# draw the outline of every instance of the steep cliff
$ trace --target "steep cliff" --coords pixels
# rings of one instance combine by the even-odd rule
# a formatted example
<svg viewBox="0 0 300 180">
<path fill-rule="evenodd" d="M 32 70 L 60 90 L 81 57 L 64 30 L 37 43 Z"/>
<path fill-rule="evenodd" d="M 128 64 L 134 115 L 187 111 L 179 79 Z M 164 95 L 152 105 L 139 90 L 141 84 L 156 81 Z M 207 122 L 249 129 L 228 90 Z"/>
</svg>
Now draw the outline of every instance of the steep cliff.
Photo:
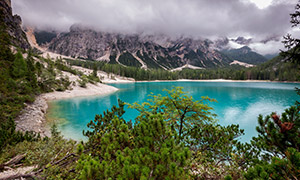
<svg viewBox="0 0 300 180">
<path fill-rule="evenodd" d="M 22 48 L 23 49 L 28 49 L 30 46 L 27 40 L 26 35 L 22 29 L 21 27 L 22 21 L 20 16 L 12 14 L 11 0 L 1 0 L 0 3 L 0 19 L 3 24 L 2 25 L 5 31 L 6 30 L 7 31 L 10 37 L 10 39 L 11 45 Z"/>
</svg>

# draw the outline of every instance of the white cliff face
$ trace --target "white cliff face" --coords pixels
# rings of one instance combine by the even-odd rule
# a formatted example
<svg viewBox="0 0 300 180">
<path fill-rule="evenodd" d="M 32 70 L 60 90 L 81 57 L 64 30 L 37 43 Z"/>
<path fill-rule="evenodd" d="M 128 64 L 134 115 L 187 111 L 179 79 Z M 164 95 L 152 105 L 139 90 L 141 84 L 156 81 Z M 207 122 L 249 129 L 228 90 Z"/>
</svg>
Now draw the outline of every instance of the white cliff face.
<svg viewBox="0 0 300 180">
<path fill-rule="evenodd" d="M 189 38 L 182 38 L 175 40 L 163 35 L 156 36 L 150 35 L 125 35 L 113 33 L 98 32 L 77 26 L 72 26 L 69 33 L 61 33 L 48 44 L 48 49 L 56 53 L 77 58 L 82 58 L 86 59 L 110 61 L 112 63 L 119 63 L 128 66 L 134 66 L 146 68 L 154 68 L 173 69 L 188 64 L 204 68 L 226 66 L 233 61 L 210 47 L 212 42 L 205 40 L 196 40 Z"/>
</svg>

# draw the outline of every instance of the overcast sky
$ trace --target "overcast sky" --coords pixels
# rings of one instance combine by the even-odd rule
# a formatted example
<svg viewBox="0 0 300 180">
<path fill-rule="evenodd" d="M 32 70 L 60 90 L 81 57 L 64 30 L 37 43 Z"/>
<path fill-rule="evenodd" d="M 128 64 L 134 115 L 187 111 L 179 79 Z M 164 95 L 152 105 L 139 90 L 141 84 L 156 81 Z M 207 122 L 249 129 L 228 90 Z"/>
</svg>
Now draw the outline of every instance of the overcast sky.
<svg viewBox="0 0 300 180">
<path fill-rule="evenodd" d="M 71 24 L 80 24 L 91 27 L 98 30 L 126 33 L 148 33 L 167 34 L 171 36 L 180 36 L 180 35 L 206 38 L 227 37 L 236 37 L 238 36 L 251 37 L 258 41 L 274 36 L 281 37 L 291 30 L 290 18 L 289 14 L 294 12 L 294 7 L 298 1 L 296 0 L 12 0 L 13 13 L 18 14 L 22 17 L 24 24 L 43 30 L 51 29 L 61 31 L 68 31 Z"/>
</svg>

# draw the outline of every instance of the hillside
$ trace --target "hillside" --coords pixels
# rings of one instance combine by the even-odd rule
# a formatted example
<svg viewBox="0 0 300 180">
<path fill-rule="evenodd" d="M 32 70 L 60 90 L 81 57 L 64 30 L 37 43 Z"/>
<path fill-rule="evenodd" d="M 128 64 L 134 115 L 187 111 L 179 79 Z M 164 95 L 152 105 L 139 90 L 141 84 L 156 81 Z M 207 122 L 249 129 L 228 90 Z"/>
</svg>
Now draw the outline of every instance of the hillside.
<svg viewBox="0 0 300 180">
<path fill-rule="evenodd" d="M 235 60 L 239 60 L 238 61 L 250 64 L 259 64 L 267 61 L 268 59 L 265 57 L 251 50 L 248 46 L 244 46 L 244 47 L 238 49 L 234 49 L 224 50 L 221 52 L 223 53 L 229 57 Z"/>
</svg>

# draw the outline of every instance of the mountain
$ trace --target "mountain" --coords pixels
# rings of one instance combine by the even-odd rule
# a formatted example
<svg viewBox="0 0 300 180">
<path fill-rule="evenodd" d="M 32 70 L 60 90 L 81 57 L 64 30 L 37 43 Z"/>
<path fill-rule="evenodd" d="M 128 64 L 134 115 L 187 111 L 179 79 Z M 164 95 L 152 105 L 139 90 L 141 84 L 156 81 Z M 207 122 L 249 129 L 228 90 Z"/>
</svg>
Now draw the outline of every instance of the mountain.
<svg viewBox="0 0 300 180">
<path fill-rule="evenodd" d="M 243 46 L 242 48 L 236 49 L 223 50 L 222 53 L 223 53 L 229 57 L 235 60 L 239 60 L 238 61 L 250 64 L 259 64 L 267 61 L 268 59 L 265 57 L 253 51 L 247 46 Z"/>
<path fill-rule="evenodd" d="M 0 18 L 2 23 L 3 23 L 1 28 L 4 28 L 5 26 L 5 31 L 7 32 L 10 37 L 10 41 L 11 45 L 16 46 L 14 47 L 19 47 L 23 49 L 28 49 L 30 46 L 27 40 L 26 35 L 21 27 L 22 21 L 20 16 L 12 14 L 11 0 L 1 0 L 0 3 Z"/>
<path fill-rule="evenodd" d="M 232 41 L 237 43 L 241 45 L 249 45 L 251 43 L 252 39 L 251 38 L 247 39 L 243 37 L 238 37 L 235 39 L 231 39 Z"/>
<path fill-rule="evenodd" d="M 110 63 L 117 63 L 128 66 L 134 66 L 146 68 L 151 68 L 174 69 L 189 64 L 197 67 L 208 68 L 229 66 L 229 64 L 232 60 L 218 51 L 211 48 L 210 46 L 212 42 L 208 40 L 196 40 L 189 38 L 180 38 L 176 40 L 171 40 L 171 38 L 162 35 L 158 36 L 142 35 L 137 34 L 131 35 L 126 35 L 114 33 L 101 32 L 97 32 L 93 30 L 81 27 L 77 25 L 73 25 L 67 33 L 59 33 L 56 38 L 52 39 L 47 45 L 49 50 L 56 53 L 73 57 L 78 58 L 106 61 Z M 41 43 L 41 38 L 36 36 L 37 41 Z M 43 37 L 47 36 L 45 32 Z"/>
<path fill-rule="evenodd" d="M 279 55 L 278 53 L 274 54 L 268 54 L 264 55 L 265 58 L 269 60 L 270 60 Z"/>
<path fill-rule="evenodd" d="M 57 33 L 53 31 L 52 32 L 44 31 L 34 31 L 34 35 L 38 44 L 38 45 L 43 46 L 50 42 L 51 42 L 51 40 L 55 38 L 57 35 Z"/>
</svg>

